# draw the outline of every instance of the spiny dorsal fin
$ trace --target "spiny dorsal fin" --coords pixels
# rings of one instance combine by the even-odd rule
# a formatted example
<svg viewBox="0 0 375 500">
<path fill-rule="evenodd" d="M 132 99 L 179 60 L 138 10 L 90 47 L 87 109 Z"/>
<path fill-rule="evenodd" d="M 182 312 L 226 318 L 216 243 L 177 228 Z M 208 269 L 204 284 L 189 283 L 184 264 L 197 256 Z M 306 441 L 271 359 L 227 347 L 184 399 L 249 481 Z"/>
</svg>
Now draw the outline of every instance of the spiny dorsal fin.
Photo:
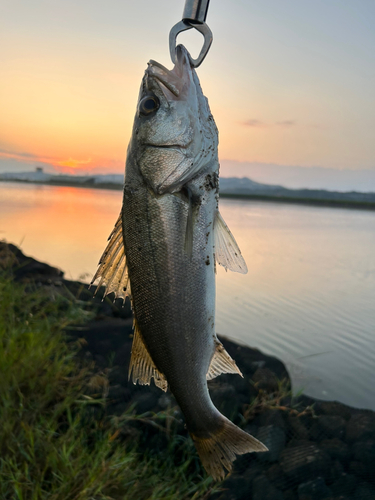
<svg viewBox="0 0 375 500">
<path fill-rule="evenodd" d="M 91 286 L 96 280 L 100 278 L 95 294 L 103 284 L 106 288 L 105 293 L 103 298 L 107 295 L 113 292 L 115 293 L 115 298 L 121 298 L 125 300 L 126 296 L 130 294 L 127 288 L 130 288 L 123 237 L 122 230 L 122 217 L 121 213 L 109 238 L 109 242 L 99 262 L 99 267 L 91 282 Z"/>
<path fill-rule="evenodd" d="M 241 252 L 231 232 L 219 212 L 217 211 L 215 219 L 214 229 L 215 239 L 215 257 L 218 264 L 222 265 L 225 269 L 244 274 L 246 274 L 248 271 L 245 261 L 241 254 Z"/>
<path fill-rule="evenodd" d="M 215 352 L 211 361 L 210 366 L 206 377 L 208 381 L 223 373 L 236 373 L 243 377 L 242 373 L 237 366 L 235 362 L 227 352 L 222 344 L 216 338 L 216 347 Z"/>
<path fill-rule="evenodd" d="M 168 384 L 163 374 L 158 371 L 144 343 L 143 339 L 135 320 L 134 323 L 134 335 L 128 376 L 131 377 L 134 384 L 138 381 L 140 385 L 150 385 L 151 379 L 153 377 L 156 386 L 165 391 L 167 390 Z"/>
</svg>

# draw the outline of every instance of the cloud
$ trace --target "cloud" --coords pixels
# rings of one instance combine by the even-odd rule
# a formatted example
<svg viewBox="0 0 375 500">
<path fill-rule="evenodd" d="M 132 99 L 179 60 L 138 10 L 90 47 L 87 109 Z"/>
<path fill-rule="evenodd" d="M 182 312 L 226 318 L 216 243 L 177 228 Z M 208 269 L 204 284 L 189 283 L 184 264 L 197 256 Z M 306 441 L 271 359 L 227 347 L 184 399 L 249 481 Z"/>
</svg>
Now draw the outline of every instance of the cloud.
<svg viewBox="0 0 375 500">
<path fill-rule="evenodd" d="M 242 121 L 242 125 L 249 127 L 258 128 L 266 128 L 274 126 L 280 127 L 287 128 L 295 126 L 297 122 L 294 120 L 286 120 L 278 121 L 273 124 L 268 124 L 265 122 L 258 119 L 250 119 L 243 122 Z"/>
<path fill-rule="evenodd" d="M 263 127 L 267 127 L 267 124 L 266 124 L 260 120 L 256 119 L 250 119 L 242 123 L 242 125 L 250 127 L 256 127 L 260 128 Z"/>
<path fill-rule="evenodd" d="M 109 171 L 114 172 L 123 172 L 124 168 L 124 158 L 116 159 L 112 158 L 98 158 L 78 159 L 70 157 L 68 158 L 60 158 L 41 155 L 25 152 L 20 152 L 3 149 L 0 149 L 0 162 L 5 165 L 0 170 L 4 170 L 7 160 L 12 163 L 8 164 L 19 170 L 23 164 L 28 168 L 32 167 L 41 166 L 46 167 L 49 171 L 53 171 L 61 173 L 67 173 L 72 175 L 77 174 L 84 174 L 105 173 Z"/>
<path fill-rule="evenodd" d="M 274 123 L 278 126 L 283 127 L 291 127 L 296 125 L 296 121 L 294 120 L 283 120 L 285 121 L 281 121 Z"/>
</svg>

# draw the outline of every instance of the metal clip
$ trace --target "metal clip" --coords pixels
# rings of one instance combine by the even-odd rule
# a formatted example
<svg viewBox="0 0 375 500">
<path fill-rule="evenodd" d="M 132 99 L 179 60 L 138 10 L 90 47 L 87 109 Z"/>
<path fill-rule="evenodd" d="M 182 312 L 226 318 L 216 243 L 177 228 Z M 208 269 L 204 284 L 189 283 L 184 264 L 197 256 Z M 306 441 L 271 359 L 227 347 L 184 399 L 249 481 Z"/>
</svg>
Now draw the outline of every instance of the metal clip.
<svg viewBox="0 0 375 500">
<path fill-rule="evenodd" d="M 170 53 L 173 64 L 176 62 L 176 40 L 179 33 L 194 28 L 202 34 L 204 38 L 204 44 L 197 59 L 194 59 L 190 56 L 191 65 L 196 68 L 202 63 L 208 52 L 213 40 L 213 36 L 211 30 L 205 22 L 207 15 L 208 8 L 210 0 L 186 0 L 182 21 L 176 24 L 171 30 L 169 36 L 169 41 Z"/>
</svg>

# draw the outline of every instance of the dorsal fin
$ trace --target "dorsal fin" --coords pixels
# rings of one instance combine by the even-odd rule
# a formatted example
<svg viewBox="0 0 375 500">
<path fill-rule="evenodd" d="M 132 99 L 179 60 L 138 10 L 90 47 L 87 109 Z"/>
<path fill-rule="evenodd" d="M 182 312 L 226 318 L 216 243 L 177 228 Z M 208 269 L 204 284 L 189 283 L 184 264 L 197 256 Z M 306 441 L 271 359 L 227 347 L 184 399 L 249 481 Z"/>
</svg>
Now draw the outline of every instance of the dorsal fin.
<svg viewBox="0 0 375 500">
<path fill-rule="evenodd" d="M 210 380 L 223 373 L 236 373 L 243 377 L 242 373 L 237 366 L 235 362 L 227 352 L 224 347 L 218 339 L 216 339 L 216 346 L 214 354 L 211 361 L 209 369 L 206 376 L 207 380 Z"/>
<path fill-rule="evenodd" d="M 155 385 L 164 391 L 166 391 L 168 387 L 167 381 L 163 374 L 159 372 L 154 363 L 143 340 L 142 336 L 139 330 L 136 320 L 134 320 L 134 335 L 130 362 L 128 376 L 131 377 L 134 384 L 138 381 L 140 385 L 150 385 L 152 376 L 154 379 Z"/>
<path fill-rule="evenodd" d="M 214 226 L 215 242 L 215 257 L 218 264 L 222 265 L 225 269 L 244 274 L 248 272 L 247 266 L 239 248 L 231 232 L 219 212 L 218 210 L 216 213 Z"/>
<path fill-rule="evenodd" d="M 113 292 L 115 293 L 115 298 L 121 298 L 125 300 L 126 296 L 130 294 L 127 289 L 129 284 L 128 272 L 122 230 L 122 213 L 120 215 L 113 230 L 108 238 L 109 242 L 100 259 L 98 268 L 91 282 L 90 287 L 98 278 L 100 280 L 95 293 L 95 295 L 103 284 L 106 288 L 103 298 L 107 295 Z"/>
</svg>

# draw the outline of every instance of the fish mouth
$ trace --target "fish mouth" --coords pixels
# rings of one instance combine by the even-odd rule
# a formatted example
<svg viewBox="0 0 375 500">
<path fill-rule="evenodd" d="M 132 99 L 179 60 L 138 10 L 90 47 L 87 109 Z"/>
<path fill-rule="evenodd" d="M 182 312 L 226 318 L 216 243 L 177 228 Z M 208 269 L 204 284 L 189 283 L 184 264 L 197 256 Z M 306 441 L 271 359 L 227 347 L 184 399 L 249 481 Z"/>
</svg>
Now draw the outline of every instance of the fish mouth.
<svg viewBox="0 0 375 500">
<path fill-rule="evenodd" d="M 160 63 L 151 59 L 148 63 L 148 67 L 146 70 L 146 76 L 155 79 L 164 91 L 163 87 L 169 91 L 175 97 L 180 98 L 187 92 L 190 82 L 192 69 L 187 55 L 187 51 L 184 47 L 180 47 L 177 55 L 177 59 L 174 68 L 170 70 Z"/>
</svg>

